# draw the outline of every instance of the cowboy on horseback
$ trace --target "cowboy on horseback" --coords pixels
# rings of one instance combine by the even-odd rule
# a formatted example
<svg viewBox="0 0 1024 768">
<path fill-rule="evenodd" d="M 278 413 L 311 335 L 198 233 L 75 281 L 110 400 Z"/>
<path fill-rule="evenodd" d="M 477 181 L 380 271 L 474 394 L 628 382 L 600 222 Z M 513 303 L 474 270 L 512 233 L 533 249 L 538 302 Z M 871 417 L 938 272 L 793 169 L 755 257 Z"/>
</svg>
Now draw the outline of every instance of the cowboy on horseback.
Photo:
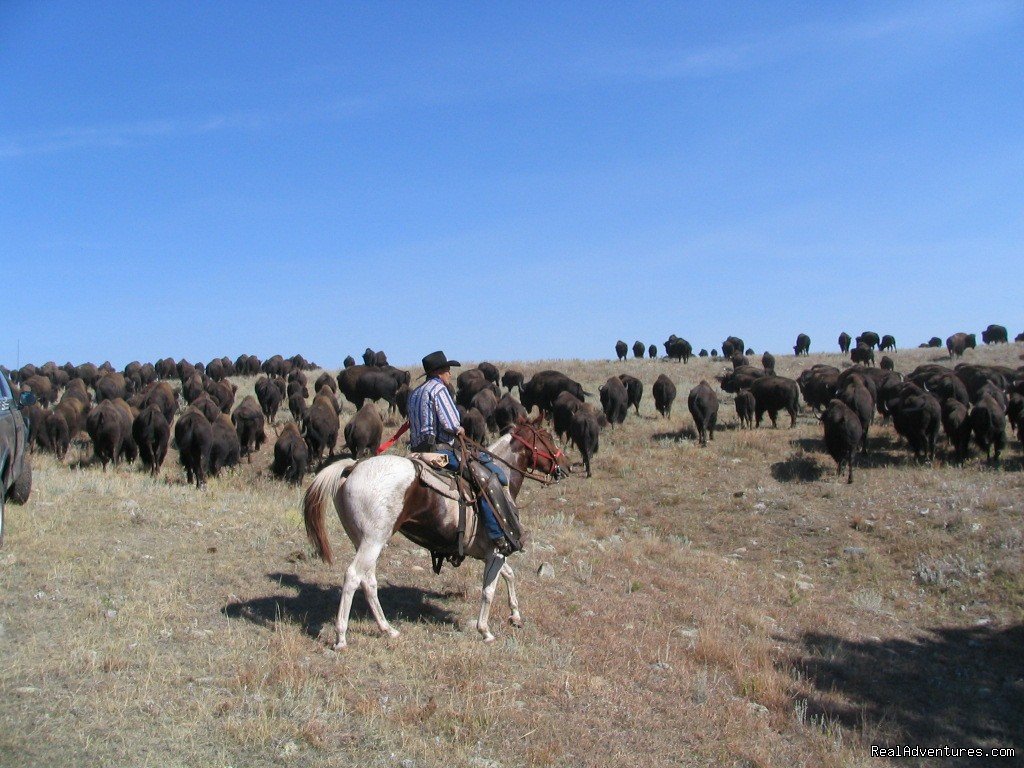
<svg viewBox="0 0 1024 768">
<path fill-rule="evenodd" d="M 427 380 L 409 395 L 408 410 L 411 451 L 415 453 L 438 453 L 447 457 L 447 468 L 457 472 L 462 463 L 454 448 L 454 441 L 465 436 L 460 416 L 450 390 L 451 368 L 461 366 L 460 362 L 447 359 L 444 351 L 436 351 L 421 359 Z M 481 493 L 479 497 L 480 514 L 486 533 L 497 551 L 506 556 L 522 548 L 507 537 L 485 495 Z M 507 476 L 487 453 L 482 452 L 472 457 L 495 476 L 503 487 L 509 486 Z M 516 510 L 509 496 L 503 492 L 502 498 L 514 515 Z"/>
</svg>

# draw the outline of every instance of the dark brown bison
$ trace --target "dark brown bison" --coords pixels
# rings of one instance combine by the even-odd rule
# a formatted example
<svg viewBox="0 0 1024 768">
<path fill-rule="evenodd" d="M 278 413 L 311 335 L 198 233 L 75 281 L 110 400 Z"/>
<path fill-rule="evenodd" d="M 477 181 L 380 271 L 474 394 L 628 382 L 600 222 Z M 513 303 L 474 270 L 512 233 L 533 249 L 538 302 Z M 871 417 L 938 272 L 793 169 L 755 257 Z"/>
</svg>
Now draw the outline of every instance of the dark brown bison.
<svg viewBox="0 0 1024 768">
<path fill-rule="evenodd" d="M 521 389 L 521 403 L 530 412 L 535 407 L 545 414 L 551 414 L 554 401 L 560 393 L 564 391 L 574 395 L 577 399 L 584 400 L 589 393 L 585 392 L 582 385 L 560 372 L 551 370 L 545 370 L 534 375 Z"/>
<path fill-rule="evenodd" d="M 872 347 L 863 342 L 858 342 L 855 348 L 851 350 L 850 357 L 854 363 L 868 365 L 874 365 L 874 352 Z"/>
<path fill-rule="evenodd" d="M 195 482 L 197 489 L 205 486 L 213 442 L 213 429 L 209 420 L 195 406 L 190 406 L 177 421 L 174 428 L 174 438 L 179 454 L 180 462 L 186 471 L 187 483 Z"/>
<path fill-rule="evenodd" d="M 634 407 L 636 415 L 639 415 L 639 407 L 643 394 L 643 383 L 637 378 L 627 374 L 620 374 L 618 377 L 625 387 L 627 392 L 627 398 L 628 406 Z"/>
<path fill-rule="evenodd" d="M 605 416 L 610 424 L 620 424 L 624 422 L 628 408 L 628 394 L 624 384 L 616 377 L 610 377 L 605 384 L 599 388 L 600 400 Z"/>
<path fill-rule="evenodd" d="M 799 333 L 794 346 L 794 352 L 795 356 L 808 355 L 810 346 L 810 338 L 807 334 Z"/>
<path fill-rule="evenodd" d="M 271 468 L 272 473 L 279 478 L 295 484 L 300 483 L 306 472 L 308 464 L 308 449 L 300 434 L 298 427 L 293 423 L 289 423 L 284 426 L 274 446 L 274 458 Z"/>
<path fill-rule="evenodd" d="M 932 348 L 940 348 L 944 345 L 940 337 L 931 337 L 925 346 Z"/>
<path fill-rule="evenodd" d="M 879 368 L 884 371 L 894 371 L 894 361 L 888 355 L 883 355 L 879 362 Z"/>
<path fill-rule="evenodd" d="M 494 411 L 494 419 L 499 433 L 503 434 L 511 429 L 521 417 L 526 418 L 527 412 L 520 402 L 507 393 L 498 401 Z"/>
<path fill-rule="evenodd" d="M 622 340 L 618 340 L 615 345 L 615 349 L 618 361 L 625 361 L 627 357 L 628 351 L 628 346 L 626 342 Z"/>
<path fill-rule="evenodd" d="M 264 376 L 257 379 L 255 383 L 255 393 L 264 415 L 270 423 L 274 422 L 282 400 L 282 394 L 279 388 L 275 385 L 271 379 Z"/>
<path fill-rule="evenodd" d="M 678 337 L 673 333 L 664 344 L 667 358 L 687 363 L 692 354 L 692 345 L 685 339 Z"/>
<path fill-rule="evenodd" d="M 646 345 L 642 341 L 636 340 L 632 348 L 633 354 L 635 359 L 640 359 L 644 358 L 646 350 Z"/>
<path fill-rule="evenodd" d="M 988 393 L 984 393 L 975 403 L 969 414 L 969 419 L 975 442 L 980 449 L 985 451 L 987 460 L 998 466 L 1000 459 L 1000 455 L 1005 446 L 1006 417 L 1005 410 L 999 402 Z"/>
<path fill-rule="evenodd" d="M 838 338 L 838 342 L 841 352 L 845 354 L 849 353 L 851 345 L 852 338 L 847 332 L 841 332 Z"/>
<path fill-rule="evenodd" d="M 165 459 L 170 436 L 170 425 L 159 405 L 154 403 L 143 408 L 135 418 L 132 425 L 132 434 L 139 451 L 139 456 L 144 467 L 148 468 L 152 476 L 157 475 Z"/>
<path fill-rule="evenodd" d="M 756 407 L 756 402 L 754 396 L 747 388 L 737 393 L 735 399 L 735 407 L 740 423 L 741 428 L 752 429 L 754 424 L 754 418 Z"/>
<path fill-rule="evenodd" d="M 651 360 L 657 358 L 658 354 L 657 349 L 657 345 L 651 344 L 648 348 L 648 356 Z"/>
<path fill-rule="evenodd" d="M 661 374 L 652 386 L 652 393 L 654 398 L 656 410 L 664 417 L 671 418 L 671 408 L 677 393 L 676 387 L 669 377 L 665 374 Z"/>
<path fill-rule="evenodd" d="M 707 382 L 703 380 L 690 391 L 688 397 L 688 406 L 690 413 L 694 420 L 699 437 L 699 445 L 706 446 L 709 439 L 713 440 L 714 429 L 716 424 L 719 406 L 718 396 Z"/>
<path fill-rule="evenodd" d="M 861 450 L 866 452 L 868 444 L 868 432 L 873 420 L 875 409 L 875 396 L 869 388 L 864 377 L 855 375 L 846 379 L 837 397 L 857 416 L 860 424 L 862 436 Z"/>
<path fill-rule="evenodd" d="M 862 424 L 855 412 L 839 399 L 832 399 L 821 418 L 823 426 L 826 449 L 837 465 L 837 476 L 841 477 L 843 464 L 848 466 L 848 483 L 853 484 L 853 467 L 857 450 L 865 441 L 862 432 Z"/>
<path fill-rule="evenodd" d="M 473 398 L 470 404 L 470 410 L 475 410 L 479 412 L 485 420 L 486 426 L 492 432 L 498 429 L 495 417 L 495 412 L 499 399 L 491 387 L 480 391 Z"/>
<path fill-rule="evenodd" d="M 882 336 L 879 345 L 879 351 L 896 351 L 896 339 L 891 335 L 887 334 Z"/>
<path fill-rule="evenodd" d="M 502 386 L 506 387 L 509 393 L 511 392 L 514 387 L 519 389 L 521 395 L 522 391 L 522 387 L 524 380 L 524 375 L 521 371 L 510 369 L 505 371 L 501 378 L 501 382 Z"/>
<path fill-rule="evenodd" d="M 564 441 L 569 437 L 573 414 L 583 405 L 583 401 L 568 392 L 561 392 L 555 400 L 552 411 L 552 425 L 557 436 Z"/>
<path fill-rule="evenodd" d="M 960 332 L 954 334 L 947 338 L 946 345 L 950 358 L 957 357 L 962 357 L 967 348 L 976 348 L 976 335 Z"/>
<path fill-rule="evenodd" d="M 250 464 L 253 450 L 258 451 L 267 438 L 265 431 L 265 418 L 258 402 L 253 396 L 247 395 L 231 415 L 231 420 L 235 428 L 240 447 L 241 455 L 246 456 Z"/>
<path fill-rule="evenodd" d="M 1008 343 L 1008 332 L 1006 328 L 1000 325 L 990 324 L 982 333 L 983 343 L 987 344 L 1002 343 Z"/>
<path fill-rule="evenodd" d="M 298 424 L 304 419 L 308 412 L 308 406 L 305 399 L 300 393 L 295 393 L 288 398 L 288 408 L 293 420 Z"/>
<path fill-rule="evenodd" d="M 723 391 L 729 393 L 735 393 L 741 390 L 750 388 L 754 380 L 765 377 L 766 374 L 764 370 L 747 365 L 736 368 L 722 376 L 716 377 Z"/>
<path fill-rule="evenodd" d="M 108 463 L 118 464 L 126 452 L 125 447 L 127 441 L 131 439 L 131 420 L 126 421 L 124 413 L 113 400 L 104 400 L 93 408 L 86 420 L 86 429 L 92 441 L 94 454 L 100 461 L 105 472 Z"/>
<path fill-rule="evenodd" d="M 775 369 L 776 361 L 773 355 L 766 350 L 761 357 L 762 367 L 767 375 L 775 375 Z"/>
<path fill-rule="evenodd" d="M 33 374 L 24 379 L 21 383 L 21 387 L 22 391 L 31 391 L 35 396 L 38 402 L 42 407 L 46 408 L 56 401 L 56 391 L 50 379 L 40 374 Z"/>
<path fill-rule="evenodd" d="M 145 408 L 151 405 L 157 405 L 168 424 L 172 422 L 178 407 L 177 396 L 171 385 L 166 382 L 161 381 L 152 384 L 144 393 L 139 408 Z"/>
<path fill-rule="evenodd" d="M 322 388 L 326 387 L 336 394 L 337 392 L 337 384 L 333 377 L 327 372 L 323 372 L 316 380 L 314 386 L 314 394 L 318 394 Z"/>
<path fill-rule="evenodd" d="M 953 459 L 957 464 L 965 461 L 969 453 L 969 447 L 972 432 L 968 409 L 966 405 L 951 397 L 944 400 L 941 404 L 941 421 L 943 429 L 949 443 Z"/>
<path fill-rule="evenodd" d="M 58 459 L 63 460 L 70 446 L 71 434 L 67 420 L 59 407 L 52 412 L 44 412 L 42 429 L 45 433 L 45 439 L 42 444 L 54 453 Z"/>
<path fill-rule="evenodd" d="M 315 458 L 320 463 L 324 449 L 328 449 L 328 458 L 333 457 L 335 446 L 340 428 L 340 421 L 333 405 L 323 393 L 315 397 L 303 425 L 303 435 L 309 450 L 310 458 Z"/>
<path fill-rule="evenodd" d="M 598 452 L 600 431 L 604 417 L 593 405 L 582 402 L 576 412 L 572 415 L 569 432 L 572 442 L 581 453 L 588 478 L 592 477 L 591 464 L 592 458 Z"/>
<path fill-rule="evenodd" d="M 190 407 L 193 407 L 203 414 L 211 424 L 215 421 L 217 417 L 221 412 L 220 407 L 208 394 L 204 392 L 194 400 Z"/>
<path fill-rule="evenodd" d="M 355 459 L 376 454 L 381 442 L 384 427 L 382 418 L 376 406 L 371 403 L 367 403 L 349 420 L 344 429 L 344 437 L 347 448 Z"/>
<path fill-rule="evenodd" d="M 205 384 L 202 376 L 197 373 L 194 373 L 183 381 L 181 392 L 186 404 L 191 405 L 197 397 L 205 391 Z"/>
<path fill-rule="evenodd" d="M 799 409 L 799 389 L 795 380 L 777 376 L 764 376 L 753 381 L 749 388 L 755 399 L 755 425 L 759 428 L 763 415 L 767 412 L 772 422 L 772 427 L 777 427 L 777 415 L 780 410 L 785 410 L 791 418 L 790 428 L 795 426 L 796 416 Z"/>
<path fill-rule="evenodd" d="M 886 403 L 886 410 L 890 413 L 896 432 L 906 439 L 917 460 L 923 459 L 934 460 L 936 440 L 941 423 L 941 406 L 934 396 L 911 383 L 907 383 L 900 391 L 898 395 Z"/>
<path fill-rule="evenodd" d="M 209 464 L 209 474 L 214 477 L 218 476 L 221 469 L 237 465 L 240 461 L 241 447 L 235 427 L 228 415 L 220 413 L 212 424 L 212 440 Z"/>
<path fill-rule="evenodd" d="M 206 391 L 219 406 L 223 414 L 229 414 L 233 405 L 237 388 L 238 387 L 225 378 L 218 382 L 208 380 L 205 387 Z"/>
<path fill-rule="evenodd" d="M 353 367 L 356 363 L 354 358 L 350 355 L 344 359 L 343 364 L 343 368 L 348 368 Z"/>
<path fill-rule="evenodd" d="M 486 440 L 487 432 L 487 425 L 485 417 L 475 408 L 466 409 L 458 405 L 462 425 L 468 438 L 478 443 L 482 443 Z"/>
<path fill-rule="evenodd" d="M 482 362 L 476 367 L 484 373 L 486 379 L 496 386 L 499 382 L 499 371 L 496 366 L 488 362 Z"/>
<path fill-rule="evenodd" d="M 872 331 L 865 331 L 856 337 L 855 342 L 858 345 L 862 343 L 872 349 L 880 344 L 880 335 Z"/>
<path fill-rule="evenodd" d="M 721 344 L 722 354 L 725 358 L 730 358 L 734 352 L 739 352 L 742 354 L 746 346 L 744 342 L 740 337 L 730 336 Z"/>
</svg>

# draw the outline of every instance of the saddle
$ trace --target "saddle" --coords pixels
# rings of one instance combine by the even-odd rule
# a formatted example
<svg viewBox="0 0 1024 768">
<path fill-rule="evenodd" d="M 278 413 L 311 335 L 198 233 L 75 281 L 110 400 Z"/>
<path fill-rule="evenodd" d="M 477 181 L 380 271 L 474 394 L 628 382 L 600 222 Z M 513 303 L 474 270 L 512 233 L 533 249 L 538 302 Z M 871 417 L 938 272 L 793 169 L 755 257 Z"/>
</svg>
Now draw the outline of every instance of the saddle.
<svg viewBox="0 0 1024 768">
<path fill-rule="evenodd" d="M 489 502 L 499 526 L 515 551 L 521 550 L 523 533 L 514 504 L 496 476 L 479 462 L 475 457 L 468 457 L 467 465 L 461 472 L 448 469 L 448 458 L 444 454 L 432 453 L 413 453 L 408 456 L 414 465 L 419 482 L 445 498 L 459 502 L 458 544 L 456 553 L 431 551 L 434 572 L 438 574 L 445 559 L 456 568 L 464 560 L 467 523 L 467 507 L 474 507 L 479 515 L 479 499 L 484 498 Z"/>
</svg>

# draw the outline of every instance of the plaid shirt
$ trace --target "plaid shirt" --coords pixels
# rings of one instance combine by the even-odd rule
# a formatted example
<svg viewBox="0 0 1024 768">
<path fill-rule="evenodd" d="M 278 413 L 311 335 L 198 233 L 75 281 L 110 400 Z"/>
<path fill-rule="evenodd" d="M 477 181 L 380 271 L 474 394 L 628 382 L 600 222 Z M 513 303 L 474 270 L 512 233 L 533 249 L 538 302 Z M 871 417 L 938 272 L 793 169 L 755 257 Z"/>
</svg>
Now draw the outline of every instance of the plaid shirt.
<svg viewBox="0 0 1024 768">
<path fill-rule="evenodd" d="M 410 446 L 416 446 L 425 441 L 433 441 L 441 443 L 451 443 L 461 422 L 460 416 L 453 398 L 446 385 L 437 377 L 429 379 L 410 394 L 408 402 L 408 416 L 410 424 Z"/>
</svg>

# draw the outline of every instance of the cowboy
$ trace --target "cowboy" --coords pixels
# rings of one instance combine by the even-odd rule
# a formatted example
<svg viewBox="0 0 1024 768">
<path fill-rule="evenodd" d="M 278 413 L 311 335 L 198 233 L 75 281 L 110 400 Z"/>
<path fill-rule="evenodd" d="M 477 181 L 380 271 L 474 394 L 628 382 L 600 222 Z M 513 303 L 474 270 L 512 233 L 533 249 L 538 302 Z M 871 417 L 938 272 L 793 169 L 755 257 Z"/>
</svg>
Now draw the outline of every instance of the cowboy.
<svg viewBox="0 0 1024 768">
<path fill-rule="evenodd" d="M 410 450 L 416 453 L 438 453 L 447 457 L 449 470 L 458 470 L 461 464 L 452 444 L 456 438 L 465 435 L 460 416 L 451 393 L 451 367 L 462 367 L 460 362 L 447 359 L 444 351 L 436 351 L 421 359 L 427 381 L 410 393 L 408 401 L 408 415 L 410 427 Z M 493 509 L 482 494 L 479 499 L 482 521 L 489 538 L 500 554 L 509 556 L 515 549 L 498 524 Z M 487 454 L 481 453 L 478 458 L 484 466 L 496 475 L 503 486 L 509 485 L 504 473 Z"/>
</svg>

